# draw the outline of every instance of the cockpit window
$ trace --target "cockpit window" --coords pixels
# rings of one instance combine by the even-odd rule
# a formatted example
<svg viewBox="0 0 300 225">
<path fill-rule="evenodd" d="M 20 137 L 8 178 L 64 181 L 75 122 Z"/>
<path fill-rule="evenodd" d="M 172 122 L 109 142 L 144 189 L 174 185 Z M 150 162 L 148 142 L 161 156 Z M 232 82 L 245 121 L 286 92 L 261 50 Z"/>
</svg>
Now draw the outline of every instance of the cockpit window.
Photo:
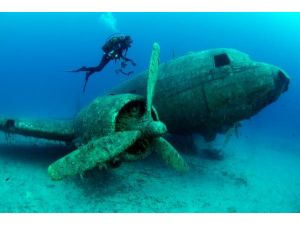
<svg viewBox="0 0 300 225">
<path fill-rule="evenodd" d="M 214 56 L 215 67 L 218 67 L 216 68 L 221 67 L 227 65 L 231 64 L 230 63 L 230 60 L 227 54 L 223 53 L 224 54 L 219 54 Z"/>
</svg>

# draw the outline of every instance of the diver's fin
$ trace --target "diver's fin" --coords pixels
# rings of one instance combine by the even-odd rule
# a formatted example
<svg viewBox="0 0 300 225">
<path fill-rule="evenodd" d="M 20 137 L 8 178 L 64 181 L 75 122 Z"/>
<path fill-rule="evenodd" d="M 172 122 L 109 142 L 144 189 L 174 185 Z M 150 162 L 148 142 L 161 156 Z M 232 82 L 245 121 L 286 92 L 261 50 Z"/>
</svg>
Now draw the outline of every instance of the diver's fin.
<svg viewBox="0 0 300 225">
<path fill-rule="evenodd" d="M 169 143 L 163 138 L 159 137 L 154 139 L 151 144 L 154 149 L 158 154 L 167 164 L 171 166 L 175 169 L 180 172 L 185 172 L 189 170 L 189 168 L 185 161 L 173 146 Z"/>
<path fill-rule="evenodd" d="M 67 70 L 64 72 L 81 72 L 88 71 L 87 67 L 84 66 L 78 69 L 72 70 Z"/>
<path fill-rule="evenodd" d="M 71 141 L 74 137 L 73 120 L 68 121 L 50 120 L 28 120 L 30 119 L 25 120 L 0 117 L 0 131 L 8 133 L 17 134 L 25 136 L 29 136 L 38 138 L 42 138 L 51 140 L 55 140 L 68 142 Z"/>
<path fill-rule="evenodd" d="M 88 81 L 90 77 L 94 72 L 90 71 L 87 71 L 85 77 L 85 84 L 84 82 L 83 92 L 85 92 Z"/>
<path fill-rule="evenodd" d="M 72 176 L 77 174 L 81 174 L 87 170 L 92 169 L 97 166 L 104 166 L 108 162 L 117 156 L 122 153 L 129 147 L 135 143 L 142 135 L 140 131 L 125 131 L 121 132 L 117 132 L 111 135 L 107 136 L 91 141 L 87 144 L 81 147 L 55 162 L 48 167 L 48 172 L 50 176 L 53 180 L 60 180 L 68 176 Z"/>
<path fill-rule="evenodd" d="M 85 92 L 86 88 L 86 87 L 88 80 L 89 77 L 86 75 L 86 77 L 83 89 L 83 94 Z"/>
</svg>

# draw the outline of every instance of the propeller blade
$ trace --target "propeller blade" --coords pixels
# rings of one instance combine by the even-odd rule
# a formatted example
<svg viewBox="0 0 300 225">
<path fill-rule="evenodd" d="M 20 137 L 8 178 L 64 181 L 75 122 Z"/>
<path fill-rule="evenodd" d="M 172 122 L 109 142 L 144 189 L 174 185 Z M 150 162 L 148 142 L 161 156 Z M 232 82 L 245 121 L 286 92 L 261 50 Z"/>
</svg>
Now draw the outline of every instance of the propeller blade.
<svg viewBox="0 0 300 225">
<path fill-rule="evenodd" d="M 186 172 L 190 169 L 189 168 L 185 161 L 173 146 L 168 142 L 164 139 L 160 137 L 161 138 L 155 138 L 151 144 L 154 149 L 167 164 L 171 166 L 175 169 L 180 172 Z"/>
<path fill-rule="evenodd" d="M 151 115 L 151 111 L 154 93 L 155 91 L 155 87 L 157 79 L 158 73 L 159 62 L 160 54 L 160 48 L 159 44 L 155 42 L 153 45 L 152 50 L 152 54 L 151 56 L 148 74 L 147 89 L 147 103 L 146 110 L 147 114 Z"/>
<path fill-rule="evenodd" d="M 74 175 L 79 174 L 85 171 L 93 168 L 99 165 L 104 165 L 108 161 L 120 154 L 125 150 L 136 142 L 141 136 L 141 131 L 124 131 L 122 132 L 117 132 L 111 135 L 107 136 L 91 141 L 87 144 L 81 147 L 55 162 L 48 167 L 48 172 L 50 176 L 53 180 L 60 180 L 65 177 Z"/>
</svg>

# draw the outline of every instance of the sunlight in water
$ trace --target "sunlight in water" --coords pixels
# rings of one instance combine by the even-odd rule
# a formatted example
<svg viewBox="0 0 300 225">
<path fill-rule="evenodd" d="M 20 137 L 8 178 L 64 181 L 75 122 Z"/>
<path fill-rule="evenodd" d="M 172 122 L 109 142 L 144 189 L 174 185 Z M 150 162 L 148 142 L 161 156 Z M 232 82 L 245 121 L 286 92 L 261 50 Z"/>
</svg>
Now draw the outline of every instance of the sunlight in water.
<svg viewBox="0 0 300 225">
<path fill-rule="evenodd" d="M 106 12 L 108 13 L 102 13 L 100 17 L 100 23 L 102 24 L 114 32 L 118 32 L 117 25 L 117 20 L 115 16 L 110 12 Z"/>
</svg>

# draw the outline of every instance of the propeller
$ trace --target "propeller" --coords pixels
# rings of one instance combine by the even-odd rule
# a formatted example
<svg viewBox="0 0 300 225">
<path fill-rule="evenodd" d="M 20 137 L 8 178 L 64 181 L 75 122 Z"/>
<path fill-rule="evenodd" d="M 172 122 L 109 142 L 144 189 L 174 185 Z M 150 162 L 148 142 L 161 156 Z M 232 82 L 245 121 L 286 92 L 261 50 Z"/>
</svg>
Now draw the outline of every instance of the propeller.
<svg viewBox="0 0 300 225">
<path fill-rule="evenodd" d="M 146 110 L 141 117 L 130 119 L 126 117 L 126 123 L 122 130 L 106 136 L 93 140 L 55 162 L 48 167 L 48 172 L 52 179 L 57 180 L 63 179 L 65 177 L 80 174 L 97 166 L 101 167 L 106 165 L 106 163 L 117 157 L 124 155 L 138 143 L 146 141 L 147 146 L 137 145 L 137 146 L 146 148 L 146 152 L 153 150 L 169 165 L 178 171 L 183 172 L 188 171 L 188 166 L 184 160 L 173 146 L 165 140 L 162 136 L 167 133 L 167 128 L 165 124 L 160 121 L 154 121 L 151 114 L 153 101 L 158 73 L 160 50 L 158 43 L 154 43 L 152 48 L 147 85 Z"/>
<path fill-rule="evenodd" d="M 165 124 L 160 121 L 154 121 L 151 115 L 152 105 L 155 91 L 155 87 L 157 82 L 159 64 L 160 52 L 160 47 L 158 43 L 154 43 L 152 49 L 152 53 L 150 61 L 148 76 L 147 87 L 147 93 L 146 100 L 147 98 L 146 107 L 146 112 L 143 119 L 144 123 L 140 123 L 140 128 L 139 128 L 146 137 L 150 137 L 154 138 L 150 143 L 149 147 L 155 150 L 158 154 L 164 161 L 175 169 L 180 172 L 184 172 L 188 170 L 188 167 L 185 161 L 180 155 L 174 147 L 163 138 L 161 136 L 167 133 L 167 128 Z"/>
<path fill-rule="evenodd" d="M 147 90 L 147 96 L 146 113 L 150 116 L 152 108 L 152 104 L 155 91 L 155 88 L 157 80 L 159 63 L 160 53 L 160 47 L 158 43 L 154 43 L 152 49 L 152 56 L 151 54 L 149 69 L 148 73 Z"/>
<path fill-rule="evenodd" d="M 60 180 L 66 177 L 84 173 L 87 170 L 89 170 L 97 166 L 105 166 L 106 162 L 116 157 L 126 149 L 135 143 L 141 136 L 141 132 L 137 131 L 124 131 L 120 132 L 116 132 L 111 135 L 107 136 L 91 141 L 87 144 L 80 147 L 76 150 L 55 162 L 48 167 L 48 173 L 53 180 Z"/>
</svg>

